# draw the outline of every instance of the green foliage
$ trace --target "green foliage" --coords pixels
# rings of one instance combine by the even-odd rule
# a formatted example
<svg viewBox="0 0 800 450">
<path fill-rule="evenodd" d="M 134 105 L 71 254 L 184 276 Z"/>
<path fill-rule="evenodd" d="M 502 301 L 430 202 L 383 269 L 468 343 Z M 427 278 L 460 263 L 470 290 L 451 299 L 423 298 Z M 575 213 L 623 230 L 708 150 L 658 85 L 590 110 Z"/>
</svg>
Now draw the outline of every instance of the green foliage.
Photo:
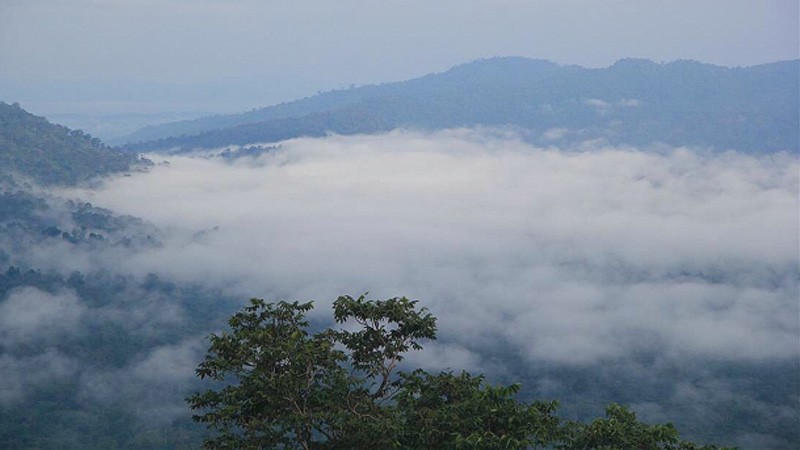
<svg viewBox="0 0 800 450">
<path fill-rule="evenodd" d="M 418 339 L 435 337 L 435 319 L 424 311 L 415 310 L 415 302 L 400 298 L 370 303 L 362 298 L 340 297 L 334 304 L 334 316 L 340 324 L 352 318 L 363 327 L 359 331 L 329 330 L 309 335 L 304 314 L 312 308 L 310 303 L 287 302 L 269 303 L 256 299 L 229 320 L 231 332 L 211 336 L 211 349 L 196 371 L 200 378 L 220 381 L 233 380 L 239 383 L 193 395 L 189 400 L 191 408 L 209 411 L 194 418 L 220 433 L 206 442 L 209 448 L 294 448 L 296 444 L 304 448 L 324 448 L 351 447 L 378 442 L 389 445 L 394 411 L 380 404 L 391 396 L 393 370 L 408 348 L 420 348 Z"/>
<path fill-rule="evenodd" d="M 395 371 L 405 352 L 422 349 L 420 340 L 435 339 L 436 319 L 428 311 L 405 297 L 374 301 L 342 295 L 333 304 L 333 320 L 344 327 L 310 334 L 305 316 L 313 307 L 311 303 L 286 302 L 268 303 L 258 298 L 228 320 L 231 331 L 210 335 L 210 349 L 195 373 L 201 378 L 216 381 L 218 386 L 187 398 L 190 408 L 201 411 L 193 418 L 216 433 L 204 441 L 205 448 L 312 449 L 387 448 L 418 449 L 517 449 L 540 448 L 577 449 L 667 449 L 674 450 L 715 449 L 681 441 L 673 425 L 649 425 L 637 421 L 635 414 L 619 404 L 609 406 L 606 418 L 584 424 L 562 420 L 556 416 L 557 402 L 520 402 L 516 397 L 521 385 L 489 386 L 482 375 L 447 372 L 431 374 L 419 369 L 409 372 Z"/>
<path fill-rule="evenodd" d="M 272 448 L 291 447 L 292 442 L 313 443 L 315 434 L 329 434 L 326 418 L 330 413 L 328 407 L 337 393 L 347 393 L 348 375 L 338 363 L 346 358 L 342 351 L 335 349 L 331 333 L 319 333 L 311 336 L 304 329 L 309 325 L 302 314 L 311 309 L 311 304 L 287 303 L 266 304 L 263 300 L 253 299 L 250 306 L 230 319 L 229 323 L 234 332 L 211 336 L 211 350 L 197 370 L 198 377 L 223 381 L 227 375 L 239 380 L 238 386 L 228 386 L 219 391 L 209 391 L 191 398 L 190 405 L 195 409 L 210 409 L 209 413 L 196 418 L 221 432 L 220 436 L 206 443 L 213 448 L 239 448 L 253 446 Z"/>
<path fill-rule="evenodd" d="M 420 339 L 435 339 L 436 319 L 424 309 L 420 311 L 415 310 L 416 301 L 411 301 L 405 298 L 396 298 L 385 301 L 367 301 L 364 296 L 354 299 L 349 296 L 341 296 L 333 304 L 335 321 L 341 324 L 353 319 L 361 328 L 357 331 L 339 331 L 332 333 L 351 353 L 349 361 L 353 369 L 365 372 L 368 380 L 379 378 L 380 382 L 372 394 L 376 398 L 383 397 L 386 393 L 392 373 L 407 351 L 421 349 Z"/>
<path fill-rule="evenodd" d="M 559 420 L 553 414 L 557 407 L 557 402 L 537 402 L 528 405 L 514 399 L 521 386 L 517 384 L 506 386 L 490 386 L 485 383 L 483 375 L 474 376 L 464 372 L 458 375 L 448 372 L 430 374 L 422 370 L 417 370 L 400 376 L 402 388 L 396 397 L 397 407 L 404 419 L 402 434 L 403 448 L 464 448 L 487 449 L 524 448 L 549 444 L 559 436 Z"/>
<path fill-rule="evenodd" d="M 62 126 L 52 124 L 45 119 L 28 113 L 16 104 L 10 105 L 0 101 L 0 172 L 21 174 L 43 185 L 69 185 L 94 177 L 110 173 L 126 171 L 137 165 L 146 165 L 149 161 L 140 159 L 133 155 L 120 153 L 80 130 L 71 130 Z"/>
<path fill-rule="evenodd" d="M 566 442 L 561 448 L 572 449 L 602 449 L 606 450 L 621 449 L 643 449 L 688 450 L 711 450 L 719 448 L 715 446 L 701 446 L 693 443 L 680 440 L 677 429 L 670 423 L 655 425 L 649 425 L 637 421 L 635 413 L 624 406 L 612 403 L 606 410 L 606 417 L 596 419 L 589 424 L 569 423 L 570 432 L 565 433 Z"/>
</svg>

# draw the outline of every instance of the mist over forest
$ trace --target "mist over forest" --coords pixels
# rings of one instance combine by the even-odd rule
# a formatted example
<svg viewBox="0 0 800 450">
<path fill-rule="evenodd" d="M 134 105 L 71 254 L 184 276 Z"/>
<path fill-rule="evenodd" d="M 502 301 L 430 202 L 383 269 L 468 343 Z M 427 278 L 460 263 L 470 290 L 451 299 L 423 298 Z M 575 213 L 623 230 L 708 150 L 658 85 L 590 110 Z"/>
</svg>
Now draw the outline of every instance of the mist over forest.
<svg viewBox="0 0 800 450">
<path fill-rule="evenodd" d="M 618 147 L 589 143 L 576 148 L 535 147 L 506 132 L 480 129 L 461 129 L 430 133 L 395 131 L 382 135 L 293 139 L 264 154 L 231 160 L 215 157 L 148 155 L 156 164 L 145 173 L 110 177 L 97 187 L 6 191 L 2 200 L 15 214 L 4 222 L 2 258 L 6 267 L 2 312 L 5 415 L 28 411 L 37 432 L 63 439 L 78 411 L 103 424 L 110 410 L 136 438 L 123 445 L 170 446 L 184 433 L 193 431 L 183 399 L 197 385 L 192 371 L 205 348 L 205 334 L 218 329 L 230 313 L 248 297 L 314 300 L 318 306 L 313 320 L 323 323 L 331 300 L 343 293 L 418 297 L 439 319 L 439 339 L 408 359 L 408 367 L 481 371 L 498 381 L 522 381 L 527 398 L 560 398 L 567 414 L 586 420 L 612 401 L 630 403 L 645 421 L 671 421 L 692 438 L 728 444 L 781 448 L 795 439 L 797 381 L 797 349 L 798 283 L 797 253 L 798 163 L 788 153 L 757 156 L 654 145 L 648 148 Z M 58 386 L 66 409 L 55 417 L 42 411 L 52 400 L 52 387 Z M 111 431 L 93 430 L 90 442 L 120 438 L 118 424 Z M 21 432 L 6 415 L 4 439 L 12 439 Z"/>
<path fill-rule="evenodd" d="M 202 447 L 213 432 L 195 421 L 187 399 L 200 390 L 226 384 L 199 379 L 198 366 L 209 353 L 210 335 L 232 328 L 229 318 L 255 299 L 307 302 L 310 332 L 353 325 L 330 318 L 338 296 L 415 299 L 436 318 L 436 337 L 405 356 L 398 370 L 484 374 L 488 385 L 520 385 L 519 401 L 558 400 L 561 419 L 589 424 L 612 404 L 624 404 L 645 424 L 674 424 L 683 440 L 744 449 L 800 448 L 800 67 L 796 40 L 780 48 L 774 41 L 797 23 L 741 2 L 730 2 L 738 16 L 709 18 L 706 4 L 691 24 L 685 11 L 662 5 L 648 23 L 593 5 L 582 20 L 593 39 L 551 28 L 575 10 L 513 5 L 537 27 L 481 2 L 452 13 L 464 20 L 459 26 L 439 7 L 415 5 L 429 13 L 412 45 L 376 31 L 375 22 L 393 30 L 420 13 L 401 14 L 397 6 L 363 6 L 363 15 L 384 21 L 356 23 L 340 40 L 365 46 L 329 48 L 325 32 L 343 12 L 320 1 L 313 21 L 290 7 L 249 5 L 260 12 L 272 8 L 296 20 L 268 26 L 245 13 L 244 2 L 167 2 L 151 11 L 134 1 L 105 6 L 80 0 L 72 11 L 50 0 L 35 8 L 14 1 L 0 6 L 0 79 L 0 449 L 173 449 Z M 43 52 L 53 45 L 24 34 L 20 25 L 57 12 L 73 22 L 51 21 L 43 36 L 84 25 L 76 34 L 64 33 L 63 55 Z M 659 29 L 675 49 L 643 31 L 641 39 L 607 37 L 610 23 L 629 31 L 634 23 Z M 81 56 L 105 54 L 100 35 L 128 58 L 100 67 Z M 184 30 L 157 12 L 174 13 L 187 23 L 179 54 L 161 29 Z M 128 18 L 150 30 L 107 33 Z M 220 23 L 214 38 L 206 37 L 208 26 L 221 18 L 236 23 L 243 35 Z M 393 63 L 374 57 L 373 44 L 386 59 L 386 42 L 397 45 Z M 269 57 L 256 58 L 245 43 L 260 42 Z M 21 59 L 22 48 L 43 50 L 41 59 Z M 62 63 L 65 72 L 47 71 L 48 58 Z M 756 33 L 764 23 L 775 25 L 768 36 Z M 316 36 L 305 25 L 325 22 Z"/>
</svg>

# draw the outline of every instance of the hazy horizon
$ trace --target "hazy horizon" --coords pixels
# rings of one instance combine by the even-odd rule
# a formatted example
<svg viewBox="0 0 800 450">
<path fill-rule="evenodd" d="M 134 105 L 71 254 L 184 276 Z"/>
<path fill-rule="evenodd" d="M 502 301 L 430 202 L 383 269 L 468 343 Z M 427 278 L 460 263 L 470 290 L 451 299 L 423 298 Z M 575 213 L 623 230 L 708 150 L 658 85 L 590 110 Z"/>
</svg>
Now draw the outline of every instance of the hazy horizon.
<svg viewBox="0 0 800 450">
<path fill-rule="evenodd" d="M 595 68 L 605 67 L 624 57 L 644 58 L 659 62 L 688 59 L 725 66 L 747 66 L 798 58 L 798 4 L 784 1 L 750 1 L 658 2 L 624 1 L 571 4 L 550 1 L 458 2 L 395 2 L 381 3 L 308 1 L 285 4 L 239 0 L 234 2 L 121 0 L 103 2 L 95 0 L 29 2 L 6 0 L 0 3 L 0 101 L 17 102 L 39 115 L 186 112 L 226 113 L 261 107 L 333 89 L 410 79 L 484 57 L 519 56 Z"/>
</svg>

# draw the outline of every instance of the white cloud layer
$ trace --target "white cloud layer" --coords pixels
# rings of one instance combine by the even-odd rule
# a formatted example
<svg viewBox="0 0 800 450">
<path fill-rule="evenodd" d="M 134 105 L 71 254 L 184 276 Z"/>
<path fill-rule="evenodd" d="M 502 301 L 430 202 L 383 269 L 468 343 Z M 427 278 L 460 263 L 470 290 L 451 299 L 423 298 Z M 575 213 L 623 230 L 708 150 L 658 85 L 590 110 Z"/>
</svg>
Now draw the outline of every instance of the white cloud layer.
<svg viewBox="0 0 800 450">
<path fill-rule="evenodd" d="M 77 297 L 74 292 L 67 291 L 55 294 L 51 294 L 32 287 L 25 287 L 13 291 L 8 295 L 7 299 L 0 304 L 0 344 L 6 344 L 12 346 L 22 343 L 32 343 L 46 341 L 62 335 L 75 332 L 80 321 L 86 312 L 86 308 Z"/>
<path fill-rule="evenodd" d="M 327 315 L 327 303 L 338 295 L 371 292 L 374 297 L 402 295 L 421 299 L 439 318 L 440 336 L 459 351 L 451 359 L 474 365 L 479 352 L 494 341 L 509 344 L 531 361 L 590 363 L 642 352 L 658 352 L 666 356 L 753 360 L 797 357 L 798 345 L 798 163 L 789 154 L 757 157 L 733 153 L 711 154 L 680 148 L 663 151 L 600 147 L 578 152 L 535 148 L 514 139 L 460 130 L 428 134 L 394 132 L 384 135 L 288 140 L 278 152 L 229 164 L 212 160 L 170 156 L 171 165 L 155 167 L 150 173 L 116 179 L 98 191 L 71 192 L 92 203 L 143 218 L 173 230 L 162 248 L 139 252 L 131 257 L 71 255 L 69 262 L 107 259 L 106 269 L 143 274 L 153 272 L 186 281 L 228 285 L 237 295 L 318 300 L 318 315 Z M 32 257 L 41 265 L 65 262 L 50 249 Z M 431 365 L 442 364 L 432 350 Z"/>
</svg>

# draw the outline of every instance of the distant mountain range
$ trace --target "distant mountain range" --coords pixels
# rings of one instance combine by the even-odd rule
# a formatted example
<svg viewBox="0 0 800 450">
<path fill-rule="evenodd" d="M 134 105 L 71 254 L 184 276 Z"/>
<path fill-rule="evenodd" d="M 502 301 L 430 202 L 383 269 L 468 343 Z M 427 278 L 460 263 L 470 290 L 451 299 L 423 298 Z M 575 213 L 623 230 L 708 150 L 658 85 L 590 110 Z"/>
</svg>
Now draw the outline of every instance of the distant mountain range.
<svg viewBox="0 0 800 450">
<path fill-rule="evenodd" d="M 20 175 L 43 185 L 70 185 L 93 177 L 110 173 L 126 171 L 139 165 L 145 165 L 150 162 L 133 155 L 123 153 L 104 144 L 98 139 L 86 134 L 79 130 L 71 130 L 63 126 L 50 123 L 44 118 L 29 113 L 16 104 L 7 104 L 0 101 L 0 176 Z"/>
<path fill-rule="evenodd" d="M 696 146 L 760 153 L 782 151 L 799 152 L 798 85 L 800 61 L 794 60 L 741 68 L 730 68 L 690 61 L 678 61 L 662 64 L 640 59 L 624 59 L 607 68 L 593 69 L 517 57 L 505 57 L 479 60 L 455 67 L 447 71 L 406 81 L 338 90 L 239 114 L 218 115 L 142 128 L 124 139 L 123 151 L 136 152 L 157 150 L 190 151 L 194 149 L 258 143 L 271 143 L 294 137 L 381 132 L 397 128 L 432 130 L 457 127 L 494 126 L 515 128 L 528 139 L 541 144 L 564 144 L 597 139 L 613 144 L 647 145 L 656 142 L 679 146 Z"/>
</svg>

